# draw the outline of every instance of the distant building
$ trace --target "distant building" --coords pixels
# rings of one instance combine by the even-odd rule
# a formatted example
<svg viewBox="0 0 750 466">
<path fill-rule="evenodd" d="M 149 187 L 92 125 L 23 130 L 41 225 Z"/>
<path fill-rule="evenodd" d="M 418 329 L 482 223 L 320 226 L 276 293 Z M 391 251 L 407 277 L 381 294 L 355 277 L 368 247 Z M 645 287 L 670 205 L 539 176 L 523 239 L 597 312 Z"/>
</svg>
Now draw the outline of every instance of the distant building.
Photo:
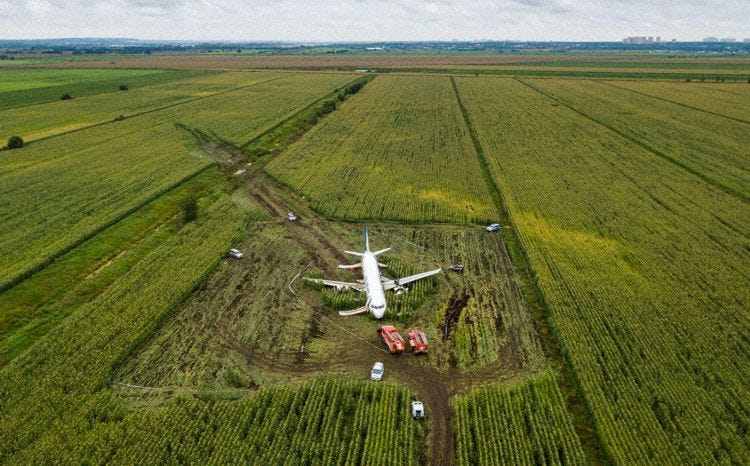
<svg viewBox="0 0 750 466">
<path fill-rule="evenodd" d="M 628 37 L 623 39 L 623 43 L 628 44 L 652 44 L 661 42 L 661 36 L 657 36 L 655 39 L 653 36 L 634 36 L 632 37 Z"/>
<path fill-rule="evenodd" d="M 738 40 L 735 38 L 722 38 L 721 37 L 720 42 L 735 42 Z"/>
<path fill-rule="evenodd" d="M 719 39 L 715 37 L 707 37 L 703 39 L 703 42 L 719 42 Z"/>
</svg>

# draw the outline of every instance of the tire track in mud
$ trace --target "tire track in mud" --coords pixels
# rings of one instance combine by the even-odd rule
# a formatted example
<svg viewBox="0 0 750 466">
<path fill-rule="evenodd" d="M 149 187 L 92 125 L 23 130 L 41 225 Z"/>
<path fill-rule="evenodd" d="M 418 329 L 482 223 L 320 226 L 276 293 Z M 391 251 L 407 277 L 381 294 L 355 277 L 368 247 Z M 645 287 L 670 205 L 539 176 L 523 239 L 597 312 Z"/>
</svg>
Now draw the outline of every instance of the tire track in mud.
<svg viewBox="0 0 750 466">
<path fill-rule="evenodd" d="M 246 347 L 227 336 L 226 341 L 240 352 L 247 362 L 270 371 L 301 376 L 324 372 L 349 371 L 378 355 L 386 364 L 387 377 L 405 384 L 417 394 L 427 407 L 428 427 L 428 451 L 424 459 L 427 464 L 447 465 L 453 463 L 453 442 L 451 397 L 478 386 L 521 377 L 530 371 L 517 367 L 509 358 L 499 357 L 496 363 L 466 371 L 453 367 L 439 369 L 420 360 L 425 357 L 411 354 L 391 355 L 383 348 L 376 337 L 358 335 L 314 304 L 314 296 L 309 293 L 293 291 L 290 283 L 287 292 L 311 313 L 308 332 L 301 337 L 300 350 L 314 338 L 335 338 L 328 335 L 316 336 L 312 330 L 321 326 L 336 328 L 336 339 L 346 339 L 346 351 L 338 352 L 309 358 L 305 355 L 292 357 L 286 363 Z M 323 256 L 346 262 L 350 259 L 317 227 L 329 224 L 309 208 L 304 200 L 288 190 L 283 191 L 295 205 L 299 219 L 295 222 L 286 222 L 285 213 L 294 209 L 276 193 L 278 186 L 265 173 L 257 173 L 247 182 L 253 196 L 293 234 L 284 235 L 298 244 L 312 260 L 311 265 L 324 271 L 329 263 Z M 344 244 L 344 239 L 336 237 L 337 243 Z M 463 307 L 465 302 L 458 302 L 456 306 Z M 299 274 L 288 279 L 293 281 L 298 278 Z M 336 234 L 328 228 L 327 235 Z"/>
</svg>

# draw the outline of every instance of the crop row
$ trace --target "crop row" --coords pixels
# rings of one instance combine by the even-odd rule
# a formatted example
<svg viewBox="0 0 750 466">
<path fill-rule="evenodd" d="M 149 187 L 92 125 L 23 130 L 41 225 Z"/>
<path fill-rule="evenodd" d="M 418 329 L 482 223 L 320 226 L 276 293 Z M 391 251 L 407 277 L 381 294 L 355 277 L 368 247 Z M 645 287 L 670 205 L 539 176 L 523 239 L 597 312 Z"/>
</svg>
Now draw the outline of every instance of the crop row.
<svg viewBox="0 0 750 466">
<path fill-rule="evenodd" d="M 103 122 L 110 122 L 117 117 L 126 117 L 164 107 L 257 83 L 280 76 L 278 73 L 227 73 L 212 72 L 200 74 L 190 72 L 180 79 L 161 84 L 140 87 L 132 83 L 126 91 L 118 91 L 116 86 L 110 92 L 89 96 L 75 96 L 70 100 L 58 100 L 44 104 L 0 110 L 0 142 L 4 143 L 10 135 L 21 135 L 26 142 Z M 127 86 L 128 81 L 124 79 L 122 84 Z M 64 72 L 60 75 L 65 77 L 68 72 Z"/>
<path fill-rule="evenodd" d="M 517 232 L 520 237 L 550 313 L 550 321 L 592 416 L 608 458 L 617 463 L 747 461 L 750 450 L 745 434 L 750 418 L 750 387 L 742 374 L 750 373 L 750 352 L 747 313 L 750 292 L 746 265 L 750 260 L 746 244 L 750 231 L 750 211 L 746 204 L 696 175 L 515 81 L 458 79 L 459 86 Z M 587 105 L 599 113 L 620 115 L 620 100 L 589 100 Z M 689 145 L 695 125 L 684 127 L 670 139 Z M 582 82 L 564 85 L 573 97 L 582 95 L 594 85 Z M 500 109 L 492 114 L 482 110 L 486 107 Z M 563 84 L 545 83 L 545 88 Z"/>
<path fill-rule="evenodd" d="M 619 82 L 608 82 L 607 84 L 630 90 L 707 111 L 746 121 L 750 119 L 747 109 L 750 105 L 750 96 L 748 83 L 705 83 L 665 81 L 661 82 L 617 81 Z"/>
<path fill-rule="evenodd" d="M 464 124 L 449 79 L 441 78 L 379 76 L 361 92 L 311 130 L 306 136 L 268 164 L 267 169 L 273 176 L 308 197 L 313 207 L 329 216 L 357 219 L 390 219 L 426 222 L 432 221 L 447 222 L 485 221 L 497 215 L 474 152 L 468 132 Z"/>
<path fill-rule="evenodd" d="M 750 173 L 747 168 L 750 155 L 750 132 L 746 123 L 735 121 L 719 116 L 686 108 L 682 106 L 601 83 L 564 80 L 527 80 L 531 86 L 551 95 L 589 117 L 668 159 L 674 163 L 689 170 L 715 185 L 736 194 L 746 201 L 750 198 Z"/>
<path fill-rule="evenodd" d="M 216 136 L 235 145 L 242 145 L 284 120 L 303 108 L 353 81 L 357 76 L 344 74 L 322 74 L 303 73 L 284 76 L 279 79 L 271 79 L 256 86 L 247 87 L 167 110 L 173 120 Z"/>
<path fill-rule="evenodd" d="M 105 407 L 95 415 L 95 428 L 88 430 L 70 451 L 49 450 L 60 461 L 129 464 L 177 463 L 226 464 L 248 463 L 255 464 L 418 464 L 423 433 L 421 424 L 409 417 L 410 393 L 407 389 L 388 384 L 373 385 L 330 378 L 322 378 L 302 385 L 280 385 L 268 387 L 235 400 L 204 400 L 179 395 L 162 407 L 137 413 L 124 414 L 115 410 L 115 419 L 103 420 L 96 416 L 109 415 Z"/>
<path fill-rule="evenodd" d="M 550 465 L 587 464 L 581 443 L 573 427 L 572 419 L 566 409 L 565 403 L 552 371 L 546 371 L 519 385 L 493 385 L 475 390 L 453 399 L 456 465 L 523 464 Z"/>
<path fill-rule="evenodd" d="M 94 426 L 99 410 L 107 411 L 105 387 L 113 370 L 168 314 L 170 310 L 184 299 L 213 267 L 229 246 L 240 235 L 244 226 L 244 213 L 225 196 L 216 202 L 195 221 L 185 226 L 174 236 L 135 265 L 129 273 L 113 284 L 87 305 L 80 308 L 27 350 L 0 370 L 0 462 L 27 462 L 41 449 L 68 449 L 72 451 L 83 433 Z"/>
<path fill-rule="evenodd" d="M 47 262 L 62 251 L 167 190 L 209 165 L 213 161 L 200 153 L 195 145 L 185 141 L 185 134 L 167 121 L 150 118 L 128 121 L 49 139 L 19 150 L 3 152 L 0 159 L 4 169 L 0 173 L 0 234 L 3 238 L 0 248 L 0 287 L 7 285 L 19 276 Z"/>
<path fill-rule="evenodd" d="M 66 249 L 213 162 L 198 149 L 188 133 L 175 127 L 175 123 L 183 123 L 231 139 L 242 140 L 249 138 L 320 96 L 351 80 L 349 75 L 292 75 L 281 80 L 243 88 L 235 91 L 137 117 L 47 139 L 24 148 L 0 153 L 0 197 L 0 234 L 5 239 L 0 246 L 0 290 L 41 266 Z M 157 94 L 145 92 L 150 97 L 157 98 Z M 248 76 L 263 76 L 249 72 Z M 55 106 L 54 111 L 66 111 Z"/>
<path fill-rule="evenodd" d="M 43 270 L 0 294 L 0 367 L 19 354 L 50 329 L 81 306 L 89 302 L 115 280 L 128 272 L 133 265 L 167 239 L 184 224 L 181 217 L 185 199 L 215 194 L 226 189 L 228 183 L 222 170 L 216 167 L 204 172 L 157 199 L 58 258 Z"/>
<path fill-rule="evenodd" d="M 43 69 L 5 69 L 0 77 L 0 108 L 3 109 L 59 100 L 62 94 L 68 94 L 72 96 L 92 95 L 101 93 L 116 92 L 121 84 L 137 87 L 155 85 L 205 73 L 198 71 L 181 72 L 160 70 L 138 70 L 134 69 L 112 70 L 90 70 L 81 69 L 64 71 Z"/>
</svg>

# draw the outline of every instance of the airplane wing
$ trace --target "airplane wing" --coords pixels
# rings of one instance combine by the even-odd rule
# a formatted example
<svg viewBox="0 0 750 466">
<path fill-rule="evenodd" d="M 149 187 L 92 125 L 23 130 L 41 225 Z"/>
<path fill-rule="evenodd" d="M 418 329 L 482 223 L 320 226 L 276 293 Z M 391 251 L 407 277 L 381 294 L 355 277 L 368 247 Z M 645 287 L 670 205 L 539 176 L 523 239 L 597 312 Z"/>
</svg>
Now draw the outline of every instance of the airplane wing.
<svg viewBox="0 0 750 466">
<path fill-rule="evenodd" d="M 391 280 L 384 282 L 383 285 L 384 290 L 390 290 L 398 286 L 402 286 L 415 281 L 440 273 L 442 269 L 439 268 L 434 270 L 421 273 L 405 277 L 399 279 Z"/>
<path fill-rule="evenodd" d="M 319 283 L 323 285 L 335 288 L 337 291 L 340 290 L 352 289 L 360 292 L 364 291 L 364 285 L 361 283 L 357 283 L 338 281 L 333 280 L 317 279 L 306 278 L 304 279 L 315 283 Z"/>
</svg>

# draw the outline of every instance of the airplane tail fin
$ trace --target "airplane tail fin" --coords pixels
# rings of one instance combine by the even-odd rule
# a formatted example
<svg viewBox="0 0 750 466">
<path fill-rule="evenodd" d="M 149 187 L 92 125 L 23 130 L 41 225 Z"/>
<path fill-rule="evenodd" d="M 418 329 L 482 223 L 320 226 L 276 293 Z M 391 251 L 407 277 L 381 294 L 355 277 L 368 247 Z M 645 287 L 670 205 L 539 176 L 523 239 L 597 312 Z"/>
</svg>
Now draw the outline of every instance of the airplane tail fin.
<svg viewBox="0 0 750 466">
<path fill-rule="evenodd" d="M 365 252 L 370 251 L 369 243 L 369 239 L 368 228 L 366 225 L 364 229 L 365 239 Z M 390 247 L 384 249 L 373 252 L 373 255 L 376 256 L 385 252 L 389 251 L 391 249 Z"/>
</svg>

